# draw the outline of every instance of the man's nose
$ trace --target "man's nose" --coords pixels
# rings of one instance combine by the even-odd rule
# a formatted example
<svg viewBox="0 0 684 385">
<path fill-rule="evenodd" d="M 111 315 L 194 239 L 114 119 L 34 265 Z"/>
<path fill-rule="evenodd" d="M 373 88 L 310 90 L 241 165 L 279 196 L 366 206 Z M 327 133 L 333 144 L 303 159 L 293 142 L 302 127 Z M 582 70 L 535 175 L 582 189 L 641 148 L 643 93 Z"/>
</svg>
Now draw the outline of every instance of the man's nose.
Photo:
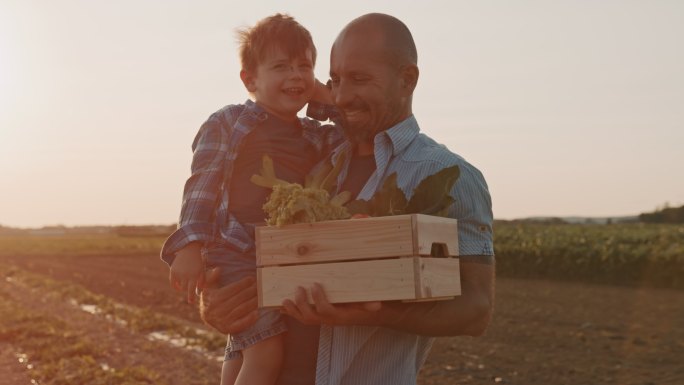
<svg viewBox="0 0 684 385">
<path fill-rule="evenodd" d="M 352 93 L 350 88 L 345 82 L 339 81 L 337 85 L 332 89 L 332 96 L 334 101 L 337 106 L 344 106 L 352 100 Z"/>
</svg>

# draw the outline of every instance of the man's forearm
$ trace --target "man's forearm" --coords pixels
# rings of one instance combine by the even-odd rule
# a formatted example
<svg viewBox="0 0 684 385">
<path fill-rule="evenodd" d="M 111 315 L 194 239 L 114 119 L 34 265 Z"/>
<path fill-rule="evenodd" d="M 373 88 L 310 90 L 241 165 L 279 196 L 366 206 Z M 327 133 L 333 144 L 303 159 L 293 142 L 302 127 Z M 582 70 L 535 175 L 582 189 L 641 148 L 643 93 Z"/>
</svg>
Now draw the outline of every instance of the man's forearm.
<svg viewBox="0 0 684 385">
<path fill-rule="evenodd" d="M 461 261 L 461 295 L 451 300 L 413 303 L 391 302 L 378 302 L 339 304 L 331 304 L 327 299 L 323 286 L 317 283 L 309 289 L 314 303 L 310 304 L 305 288 L 297 288 L 294 299 L 282 301 L 286 313 L 301 322 L 308 325 L 324 324 L 338 326 L 360 325 L 385 327 L 409 333 L 429 336 L 480 335 L 486 330 L 493 310 L 495 263 L 467 262 Z M 492 258 L 484 256 L 480 258 L 468 258 L 474 260 L 488 260 Z"/>
<path fill-rule="evenodd" d="M 409 303 L 393 302 L 383 303 L 382 308 L 372 322 L 384 327 L 415 334 L 433 336 L 446 336 L 465 335 L 478 336 L 483 334 L 487 327 L 493 310 L 494 294 L 495 265 L 469 262 L 461 262 L 461 283 L 462 291 L 461 295 L 451 300 Z"/>
</svg>

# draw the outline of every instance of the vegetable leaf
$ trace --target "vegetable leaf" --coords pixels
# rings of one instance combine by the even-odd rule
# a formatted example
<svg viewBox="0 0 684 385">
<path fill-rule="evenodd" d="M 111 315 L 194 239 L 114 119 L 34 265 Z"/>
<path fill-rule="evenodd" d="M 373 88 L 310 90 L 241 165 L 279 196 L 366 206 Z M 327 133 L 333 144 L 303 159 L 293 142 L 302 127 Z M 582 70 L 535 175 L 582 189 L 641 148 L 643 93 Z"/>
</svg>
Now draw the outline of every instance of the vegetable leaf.
<svg viewBox="0 0 684 385">
<path fill-rule="evenodd" d="M 456 181 L 460 175 L 460 168 L 455 164 L 454 166 L 443 169 L 438 172 L 423 179 L 418 186 L 414 189 L 414 193 L 406 207 L 406 213 L 419 213 L 431 215 L 437 215 L 447 209 L 455 201 L 449 194 Z"/>
<path fill-rule="evenodd" d="M 423 179 L 415 189 L 411 198 L 408 202 L 404 193 L 397 185 L 397 174 L 393 173 L 387 177 L 382 186 L 373 196 L 370 200 L 354 200 L 346 205 L 351 215 L 358 214 L 366 214 L 372 216 L 384 216 L 417 213 L 439 216 L 447 216 L 449 207 L 455 200 L 450 196 L 450 192 L 460 174 L 459 166 L 453 165 Z"/>
</svg>

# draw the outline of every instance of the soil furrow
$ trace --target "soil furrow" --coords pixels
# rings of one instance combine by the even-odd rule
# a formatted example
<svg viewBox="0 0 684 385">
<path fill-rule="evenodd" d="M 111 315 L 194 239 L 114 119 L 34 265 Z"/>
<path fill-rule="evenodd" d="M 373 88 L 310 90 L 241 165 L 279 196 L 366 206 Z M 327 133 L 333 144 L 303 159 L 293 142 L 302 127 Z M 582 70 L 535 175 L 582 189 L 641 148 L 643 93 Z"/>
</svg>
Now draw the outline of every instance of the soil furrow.
<svg viewBox="0 0 684 385">
<path fill-rule="evenodd" d="M 214 384 L 220 375 L 220 362 L 208 359 L 202 354 L 176 347 L 164 342 L 150 340 L 146 334 L 132 332 L 125 326 L 107 319 L 103 316 L 91 314 L 64 300 L 59 301 L 35 289 L 27 289 L 16 283 L 2 280 L 0 286 L 4 299 L 11 300 L 38 316 L 53 317 L 65 323 L 72 330 L 77 331 L 79 335 L 96 344 L 99 349 L 98 363 L 104 367 L 119 369 L 140 366 L 160 374 L 159 383 L 172 385 L 191 384 Z M 41 362 L 36 362 L 32 365 L 41 365 Z M 216 352 L 217 358 L 221 352 Z"/>
</svg>

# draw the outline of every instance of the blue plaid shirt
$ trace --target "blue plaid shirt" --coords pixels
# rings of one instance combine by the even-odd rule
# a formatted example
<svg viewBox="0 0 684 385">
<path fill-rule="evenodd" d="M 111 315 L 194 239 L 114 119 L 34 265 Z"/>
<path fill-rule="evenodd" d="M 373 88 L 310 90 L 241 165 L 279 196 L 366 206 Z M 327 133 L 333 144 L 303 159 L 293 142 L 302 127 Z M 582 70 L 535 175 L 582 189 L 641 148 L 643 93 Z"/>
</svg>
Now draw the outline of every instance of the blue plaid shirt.
<svg viewBox="0 0 684 385">
<path fill-rule="evenodd" d="M 376 135 L 374 139 L 374 152 L 376 168 L 357 198 L 369 200 L 385 179 L 392 173 L 397 172 L 397 184 L 409 198 L 420 181 L 426 177 L 454 164 L 460 167 L 460 176 L 451 193 L 455 201 L 450 208 L 449 216 L 458 220 L 459 253 L 460 257 L 480 258 L 490 263 L 494 256 L 492 224 L 493 220 L 491 200 L 487 185 L 480 171 L 462 158 L 420 132 L 416 118 L 412 116 L 390 129 Z M 316 385 L 352 385 L 377 384 L 412 385 L 416 384 L 418 374 L 430 351 L 434 338 L 401 332 L 385 328 L 362 326 L 334 327 L 322 325 L 320 334 L 316 374 Z M 352 149 L 350 142 L 346 142 L 333 151 L 333 160 L 338 152 L 346 152 L 346 164 L 339 177 L 338 186 L 345 179 Z"/>
<path fill-rule="evenodd" d="M 161 258 L 170 265 L 175 257 L 175 253 L 191 242 L 214 243 L 225 243 L 244 253 L 254 248 L 253 229 L 239 222 L 228 210 L 230 201 L 229 188 L 234 163 L 238 155 L 242 141 L 259 123 L 269 118 L 269 113 L 249 99 L 244 104 L 227 106 L 212 114 L 201 127 L 192 144 L 193 154 L 191 174 L 185 185 L 178 228 L 165 242 L 161 251 Z M 317 121 L 307 118 L 299 118 L 303 128 L 302 138 L 312 144 L 321 158 L 328 154 L 333 148 L 343 140 L 342 132 L 335 125 L 324 125 Z"/>
</svg>

